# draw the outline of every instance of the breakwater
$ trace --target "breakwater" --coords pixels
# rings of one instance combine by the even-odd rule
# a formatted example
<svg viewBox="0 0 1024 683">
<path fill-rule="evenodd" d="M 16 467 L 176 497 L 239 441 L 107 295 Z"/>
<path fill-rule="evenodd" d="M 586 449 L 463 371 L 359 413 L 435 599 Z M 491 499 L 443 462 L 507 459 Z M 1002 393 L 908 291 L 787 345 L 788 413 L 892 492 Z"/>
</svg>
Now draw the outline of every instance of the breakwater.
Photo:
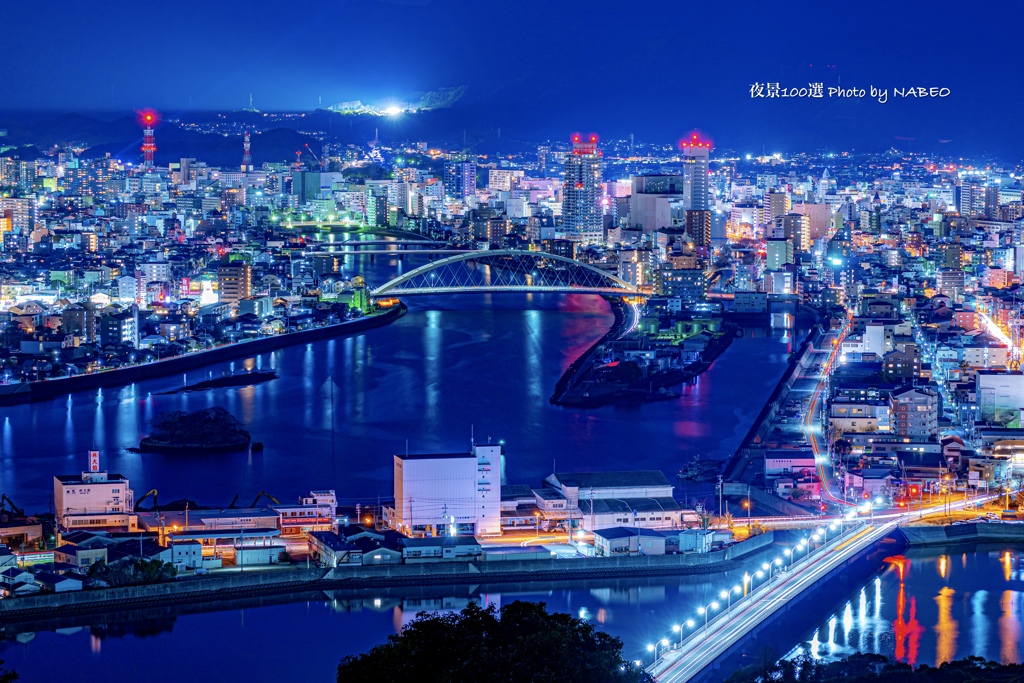
<svg viewBox="0 0 1024 683">
<path fill-rule="evenodd" d="M 720 551 L 659 556 L 529 560 L 493 562 L 483 561 L 340 567 L 329 570 L 297 567 L 258 571 L 224 573 L 157 584 L 29 596 L 0 601 L 0 624 L 13 623 L 167 604 L 217 601 L 311 591 L 378 589 L 392 587 L 526 583 L 555 581 L 669 576 L 716 573 L 734 567 L 737 562 L 770 549 L 781 532 L 769 531 Z"/>
<path fill-rule="evenodd" d="M 0 393 L 0 406 L 9 406 L 49 399 L 74 392 L 121 386 L 136 382 L 177 373 L 219 362 L 233 360 L 267 352 L 294 345 L 309 343 L 345 335 L 355 334 L 386 325 L 400 318 L 407 310 L 404 303 L 382 312 L 342 323 L 244 341 L 142 364 L 87 374 L 15 385 L 6 385 L 12 393 Z"/>
</svg>

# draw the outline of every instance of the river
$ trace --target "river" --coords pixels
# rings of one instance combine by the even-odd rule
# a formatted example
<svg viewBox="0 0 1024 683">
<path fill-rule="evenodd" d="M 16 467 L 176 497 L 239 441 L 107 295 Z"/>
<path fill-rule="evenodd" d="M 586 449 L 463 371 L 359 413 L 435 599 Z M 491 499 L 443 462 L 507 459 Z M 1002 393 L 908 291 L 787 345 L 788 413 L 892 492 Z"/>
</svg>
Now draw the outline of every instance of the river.
<svg viewBox="0 0 1024 683">
<path fill-rule="evenodd" d="M 103 468 L 129 477 L 136 495 L 155 487 L 162 502 L 187 498 L 209 505 L 227 505 L 237 493 L 243 506 L 263 490 L 287 502 L 313 489 L 334 488 L 343 504 L 392 495 L 392 455 L 402 452 L 448 452 L 469 448 L 471 433 L 478 442 L 505 441 L 507 481 L 537 485 L 553 470 L 661 469 L 671 476 L 695 454 L 723 458 L 732 454 L 778 380 L 802 332 L 751 327 L 694 384 L 686 386 L 680 399 L 627 407 L 610 406 L 587 410 L 552 406 L 547 401 L 564 368 L 610 328 L 613 317 L 604 299 L 583 295 L 502 294 L 409 297 L 409 313 L 394 324 L 359 335 L 293 347 L 180 375 L 4 409 L 0 416 L 0 490 L 29 511 L 46 511 L 54 475 L 81 472 L 90 448 L 100 450 Z M 175 616 L 172 609 L 162 621 L 143 618 L 128 626 L 28 635 L 0 651 L 27 681 L 52 680 L 68 670 L 87 681 L 121 676 L 155 681 L 210 677 L 233 681 L 297 676 L 306 680 L 331 680 L 338 658 L 382 641 L 416 611 L 384 599 L 377 605 L 370 605 L 319 601 Z M 625 639 L 630 656 L 640 656 L 648 638 L 656 638 L 677 615 L 693 613 L 696 603 L 722 576 L 660 582 L 620 582 L 524 594 L 530 599 L 544 599 L 553 609 L 586 610 L 597 623 Z M 264 452 L 191 456 L 129 453 L 124 448 L 137 444 L 154 413 L 219 405 L 239 416 L 265 448 Z M 276 370 L 279 378 L 256 386 L 174 394 L 163 392 L 229 371 L 253 367 Z M 379 257 L 352 269 L 378 284 L 417 262 Z M 515 596 L 505 593 L 485 599 L 508 600 Z M 456 607 L 466 595 L 450 598 Z"/>
<path fill-rule="evenodd" d="M 597 296 L 542 294 L 410 296 L 408 314 L 394 324 L 358 335 L 292 347 L 246 359 L 118 388 L 76 393 L 65 398 L 6 408 L 0 414 L 0 490 L 29 511 L 46 511 L 54 475 L 82 472 L 89 448 L 101 451 L 102 468 L 128 476 L 137 495 L 156 487 L 163 502 L 186 498 L 208 505 L 227 505 L 237 493 L 242 504 L 262 490 L 288 500 L 314 489 L 335 489 L 344 503 L 392 495 L 392 455 L 403 452 L 452 452 L 469 448 L 472 433 L 478 442 L 505 441 L 507 481 L 535 484 L 553 471 L 659 468 L 672 476 L 694 453 L 725 458 L 734 450 L 781 374 L 795 339 L 789 331 L 749 327 L 695 384 L 684 387 L 680 400 L 586 410 L 553 406 L 547 403 L 557 380 L 568 364 L 605 333 L 614 319 L 606 302 Z M 221 405 L 242 419 L 265 451 L 211 456 L 136 454 L 125 451 L 147 433 L 149 419 L 159 412 Z M 230 371 L 251 367 L 277 370 L 278 379 L 254 386 L 172 394 L 164 392 Z M 379 283 L 410 264 L 380 257 L 357 270 Z"/>
</svg>

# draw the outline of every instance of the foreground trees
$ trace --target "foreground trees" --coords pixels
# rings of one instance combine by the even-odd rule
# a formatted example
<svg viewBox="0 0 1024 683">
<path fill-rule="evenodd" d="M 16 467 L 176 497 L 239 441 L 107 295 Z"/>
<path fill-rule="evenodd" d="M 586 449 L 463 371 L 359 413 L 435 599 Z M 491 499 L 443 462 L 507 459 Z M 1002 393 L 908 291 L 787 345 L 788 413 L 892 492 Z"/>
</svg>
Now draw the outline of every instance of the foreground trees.
<svg viewBox="0 0 1024 683">
<path fill-rule="evenodd" d="M 493 606 L 484 609 L 473 603 L 458 613 L 421 613 L 399 634 L 390 636 L 387 643 L 375 647 L 365 654 L 345 657 L 338 667 L 338 683 L 417 681 L 423 683 L 521 683 L 547 681 L 566 683 L 631 683 L 651 680 L 641 669 L 621 659 L 621 641 L 570 615 L 547 612 L 544 604 L 515 601 L 498 612 Z"/>
</svg>

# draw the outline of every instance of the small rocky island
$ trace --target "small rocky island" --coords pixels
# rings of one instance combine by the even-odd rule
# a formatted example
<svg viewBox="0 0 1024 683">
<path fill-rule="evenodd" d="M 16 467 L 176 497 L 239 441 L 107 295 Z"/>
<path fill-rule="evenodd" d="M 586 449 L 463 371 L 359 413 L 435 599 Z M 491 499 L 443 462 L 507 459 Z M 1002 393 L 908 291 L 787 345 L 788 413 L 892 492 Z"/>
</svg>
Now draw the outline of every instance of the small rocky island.
<svg viewBox="0 0 1024 683">
<path fill-rule="evenodd" d="M 251 436 L 239 419 L 220 406 L 193 411 L 176 411 L 160 414 L 149 420 L 153 432 L 139 443 L 139 452 L 192 452 L 199 453 L 236 451 L 250 448 Z"/>
</svg>

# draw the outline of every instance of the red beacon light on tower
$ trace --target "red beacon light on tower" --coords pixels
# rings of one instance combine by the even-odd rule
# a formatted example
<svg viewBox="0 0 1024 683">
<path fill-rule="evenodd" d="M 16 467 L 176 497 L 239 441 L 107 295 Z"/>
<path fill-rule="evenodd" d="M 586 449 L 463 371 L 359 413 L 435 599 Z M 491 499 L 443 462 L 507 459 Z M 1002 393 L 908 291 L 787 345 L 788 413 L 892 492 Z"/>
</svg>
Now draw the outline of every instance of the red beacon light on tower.
<svg viewBox="0 0 1024 683">
<path fill-rule="evenodd" d="M 680 143 L 680 149 L 684 150 L 694 148 L 701 148 L 710 150 L 712 146 L 712 142 L 709 140 L 701 138 L 697 133 L 693 133 L 690 138 L 684 138 Z"/>
<path fill-rule="evenodd" d="M 144 159 L 144 166 L 148 168 L 152 168 L 154 164 L 154 155 L 156 150 L 154 128 L 159 119 L 158 114 L 152 110 L 144 110 L 137 113 L 139 121 L 143 128 L 143 143 L 140 149 L 143 153 Z"/>
</svg>

